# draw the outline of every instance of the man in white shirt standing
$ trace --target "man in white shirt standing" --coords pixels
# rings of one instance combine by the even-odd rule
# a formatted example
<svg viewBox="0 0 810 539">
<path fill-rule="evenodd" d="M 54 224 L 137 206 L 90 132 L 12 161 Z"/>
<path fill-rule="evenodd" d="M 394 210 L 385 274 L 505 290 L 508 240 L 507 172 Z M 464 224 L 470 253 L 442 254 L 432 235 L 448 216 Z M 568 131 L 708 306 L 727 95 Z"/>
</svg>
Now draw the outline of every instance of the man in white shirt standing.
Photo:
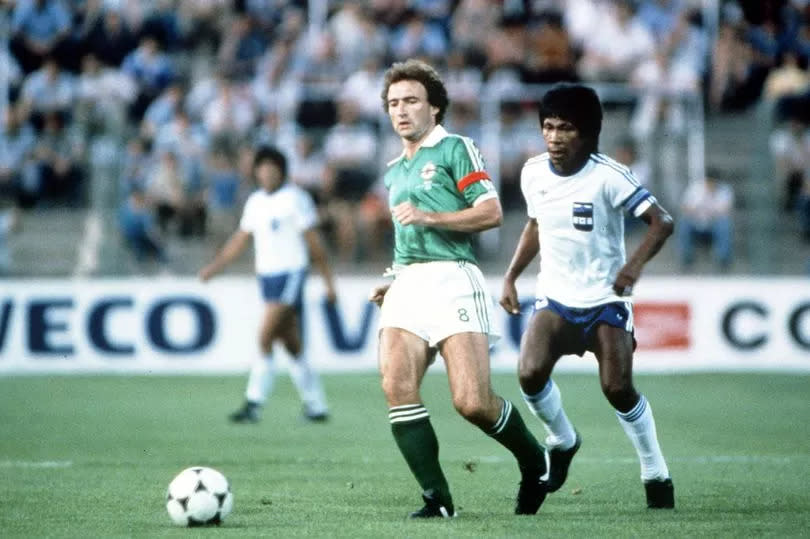
<svg viewBox="0 0 810 539">
<path fill-rule="evenodd" d="M 598 362 L 601 388 L 638 453 L 648 508 L 674 508 L 674 494 L 670 475 L 659 446 L 652 411 L 645 397 L 637 392 L 632 382 L 633 334 L 632 291 L 645 263 L 658 252 L 673 230 L 673 219 L 625 166 L 597 151 L 602 118 L 601 102 L 593 90 L 581 85 L 559 84 L 547 92 L 540 103 L 539 120 L 548 151 L 528 160 L 521 173 L 521 188 L 528 207 L 528 218 L 505 277 L 501 305 L 513 315 L 521 312 L 515 280 L 539 252 L 541 260 L 534 314 L 522 339 L 519 363 L 519 381 L 527 406 L 544 423 L 549 459 L 548 492 L 559 490 L 566 478 L 571 460 L 581 445 L 581 438 L 564 411 L 559 389 L 551 379 L 551 372 L 561 355 L 593 352 Z M 624 210 L 640 218 L 648 225 L 646 236 L 627 261 L 624 244 Z"/>
<path fill-rule="evenodd" d="M 238 423 L 256 423 L 259 419 L 259 412 L 271 390 L 274 378 L 273 343 L 280 342 L 293 357 L 288 366 L 291 377 L 304 404 L 304 416 L 311 421 L 325 421 L 328 417 L 328 408 L 319 378 L 302 353 L 301 331 L 302 323 L 301 314 L 304 285 L 310 262 L 317 267 L 325 282 L 327 301 L 334 302 L 336 298 L 334 282 L 317 225 L 317 214 L 314 203 L 307 192 L 287 180 L 287 162 L 285 156 L 276 148 L 262 147 L 256 151 L 253 164 L 253 173 L 260 187 L 246 201 L 239 227 L 211 262 L 198 272 L 200 279 L 205 282 L 221 271 L 242 253 L 252 236 L 254 241 L 256 271 L 265 307 L 259 338 L 260 349 L 264 357 L 255 362 L 251 369 L 246 390 L 244 406 L 230 416 L 231 421 Z"/>
</svg>

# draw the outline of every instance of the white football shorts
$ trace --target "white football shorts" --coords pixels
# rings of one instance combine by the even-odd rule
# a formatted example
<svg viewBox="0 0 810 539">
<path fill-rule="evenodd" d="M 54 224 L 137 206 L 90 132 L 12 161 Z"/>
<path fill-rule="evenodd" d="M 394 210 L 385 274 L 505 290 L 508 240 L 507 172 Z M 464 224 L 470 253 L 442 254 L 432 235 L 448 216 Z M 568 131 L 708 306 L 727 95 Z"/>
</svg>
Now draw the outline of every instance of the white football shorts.
<svg viewBox="0 0 810 539">
<path fill-rule="evenodd" d="M 494 303 L 480 269 L 474 264 L 464 261 L 437 261 L 407 265 L 397 270 L 394 281 L 386 294 L 381 308 L 380 327 L 394 327 L 404 329 L 422 338 L 432 347 L 451 335 L 470 332 L 487 334 L 491 347 L 500 337 L 492 323 Z"/>
</svg>

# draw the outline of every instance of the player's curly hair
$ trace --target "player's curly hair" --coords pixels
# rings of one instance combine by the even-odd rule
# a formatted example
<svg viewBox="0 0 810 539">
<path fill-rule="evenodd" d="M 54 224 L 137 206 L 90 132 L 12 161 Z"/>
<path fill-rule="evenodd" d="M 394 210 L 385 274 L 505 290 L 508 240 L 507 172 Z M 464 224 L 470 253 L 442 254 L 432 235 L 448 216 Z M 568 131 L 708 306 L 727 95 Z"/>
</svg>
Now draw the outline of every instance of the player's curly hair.
<svg viewBox="0 0 810 539">
<path fill-rule="evenodd" d="M 422 61 L 414 59 L 409 59 L 404 62 L 396 62 L 385 72 L 383 89 L 381 94 L 383 109 L 387 114 L 388 110 L 387 95 L 391 84 L 405 80 L 413 80 L 419 82 L 425 87 L 429 104 L 439 109 L 435 119 L 437 124 L 442 122 L 449 103 L 448 93 L 444 84 L 435 68 Z"/>
<path fill-rule="evenodd" d="M 541 129 L 546 118 L 559 118 L 573 124 L 577 129 L 582 137 L 591 141 L 591 151 L 597 151 L 603 116 L 601 103 L 597 94 L 592 88 L 580 84 L 558 83 L 546 92 L 542 99 L 538 108 L 538 113 Z"/>
<path fill-rule="evenodd" d="M 265 161 L 269 161 L 277 166 L 281 172 L 282 178 L 286 179 L 287 173 L 287 160 L 284 154 L 276 148 L 271 146 L 261 146 L 254 152 L 253 169 L 254 170 Z"/>
</svg>

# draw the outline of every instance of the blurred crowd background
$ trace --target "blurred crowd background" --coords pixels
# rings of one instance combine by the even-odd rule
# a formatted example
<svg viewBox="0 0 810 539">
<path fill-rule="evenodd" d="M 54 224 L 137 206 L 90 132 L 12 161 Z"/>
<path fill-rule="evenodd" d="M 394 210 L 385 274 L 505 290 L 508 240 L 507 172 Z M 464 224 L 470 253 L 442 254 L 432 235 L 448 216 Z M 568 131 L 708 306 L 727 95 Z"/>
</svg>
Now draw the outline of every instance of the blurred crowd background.
<svg viewBox="0 0 810 539">
<path fill-rule="evenodd" d="M 475 139 L 503 196 L 505 227 L 481 237 L 479 248 L 486 271 L 503 271 L 526 217 L 519 189 L 519 171 L 525 159 L 544 150 L 534 106 L 550 83 L 578 80 L 595 86 L 606 106 L 601 150 L 628 165 L 677 218 L 677 234 L 649 269 L 656 274 L 807 274 L 810 269 L 810 5 L 807 0 L 294 0 L 0 0 L 0 113 L 0 274 L 8 276 L 79 276 L 193 274 L 236 227 L 244 199 L 255 187 L 250 178 L 251 153 L 260 144 L 278 145 L 289 157 L 291 178 L 316 198 L 335 263 L 346 272 L 376 272 L 390 261 L 390 218 L 380 174 L 402 149 L 385 116 L 380 95 L 382 74 L 391 62 L 419 56 L 439 68 L 452 97 L 444 127 Z M 628 219 L 631 243 L 645 227 Z M 246 256 L 235 271 L 250 271 L 251 261 Z"/>
</svg>

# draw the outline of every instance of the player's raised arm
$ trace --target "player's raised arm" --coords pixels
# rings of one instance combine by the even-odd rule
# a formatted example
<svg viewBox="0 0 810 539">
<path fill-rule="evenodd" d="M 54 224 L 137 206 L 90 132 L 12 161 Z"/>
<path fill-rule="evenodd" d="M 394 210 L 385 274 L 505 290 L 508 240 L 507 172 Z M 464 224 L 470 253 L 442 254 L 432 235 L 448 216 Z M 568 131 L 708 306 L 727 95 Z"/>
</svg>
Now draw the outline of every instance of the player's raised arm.
<svg viewBox="0 0 810 539">
<path fill-rule="evenodd" d="M 519 314 L 520 308 L 517 291 L 515 284 L 517 279 L 528 265 L 536 256 L 539 251 L 539 240 L 537 220 L 530 218 L 524 227 L 504 278 L 504 282 L 500 304 L 506 311 L 512 314 Z"/>
<path fill-rule="evenodd" d="M 214 260 L 199 271 L 198 276 L 204 283 L 223 270 L 228 265 L 239 257 L 249 243 L 251 233 L 238 228 L 231 236 L 219 252 L 215 255 Z"/>
<path fill-rule="evenodd" d="M 317 228 L 314 227 L 307 230 L 304 234 L 312 264 L 317 268 L 323 279 L 326 289 L 326 297 L 329 302 L 335 302 L 337 297 L 332 271 L 327 259 L 326 251 L 323 245 L 320 233 Z"/>
<path fill-rule="evenodd" d="M 645 264 L 656 255 L 674 230 L 674 221 L 670 214 L 656 202 L 639 216 L 648 226 L 644 239 L 618 273 L 613 286 L 618 295 L 628 295 L 632 292 L 632 288 L 638 279 Z"/>
</svg>

